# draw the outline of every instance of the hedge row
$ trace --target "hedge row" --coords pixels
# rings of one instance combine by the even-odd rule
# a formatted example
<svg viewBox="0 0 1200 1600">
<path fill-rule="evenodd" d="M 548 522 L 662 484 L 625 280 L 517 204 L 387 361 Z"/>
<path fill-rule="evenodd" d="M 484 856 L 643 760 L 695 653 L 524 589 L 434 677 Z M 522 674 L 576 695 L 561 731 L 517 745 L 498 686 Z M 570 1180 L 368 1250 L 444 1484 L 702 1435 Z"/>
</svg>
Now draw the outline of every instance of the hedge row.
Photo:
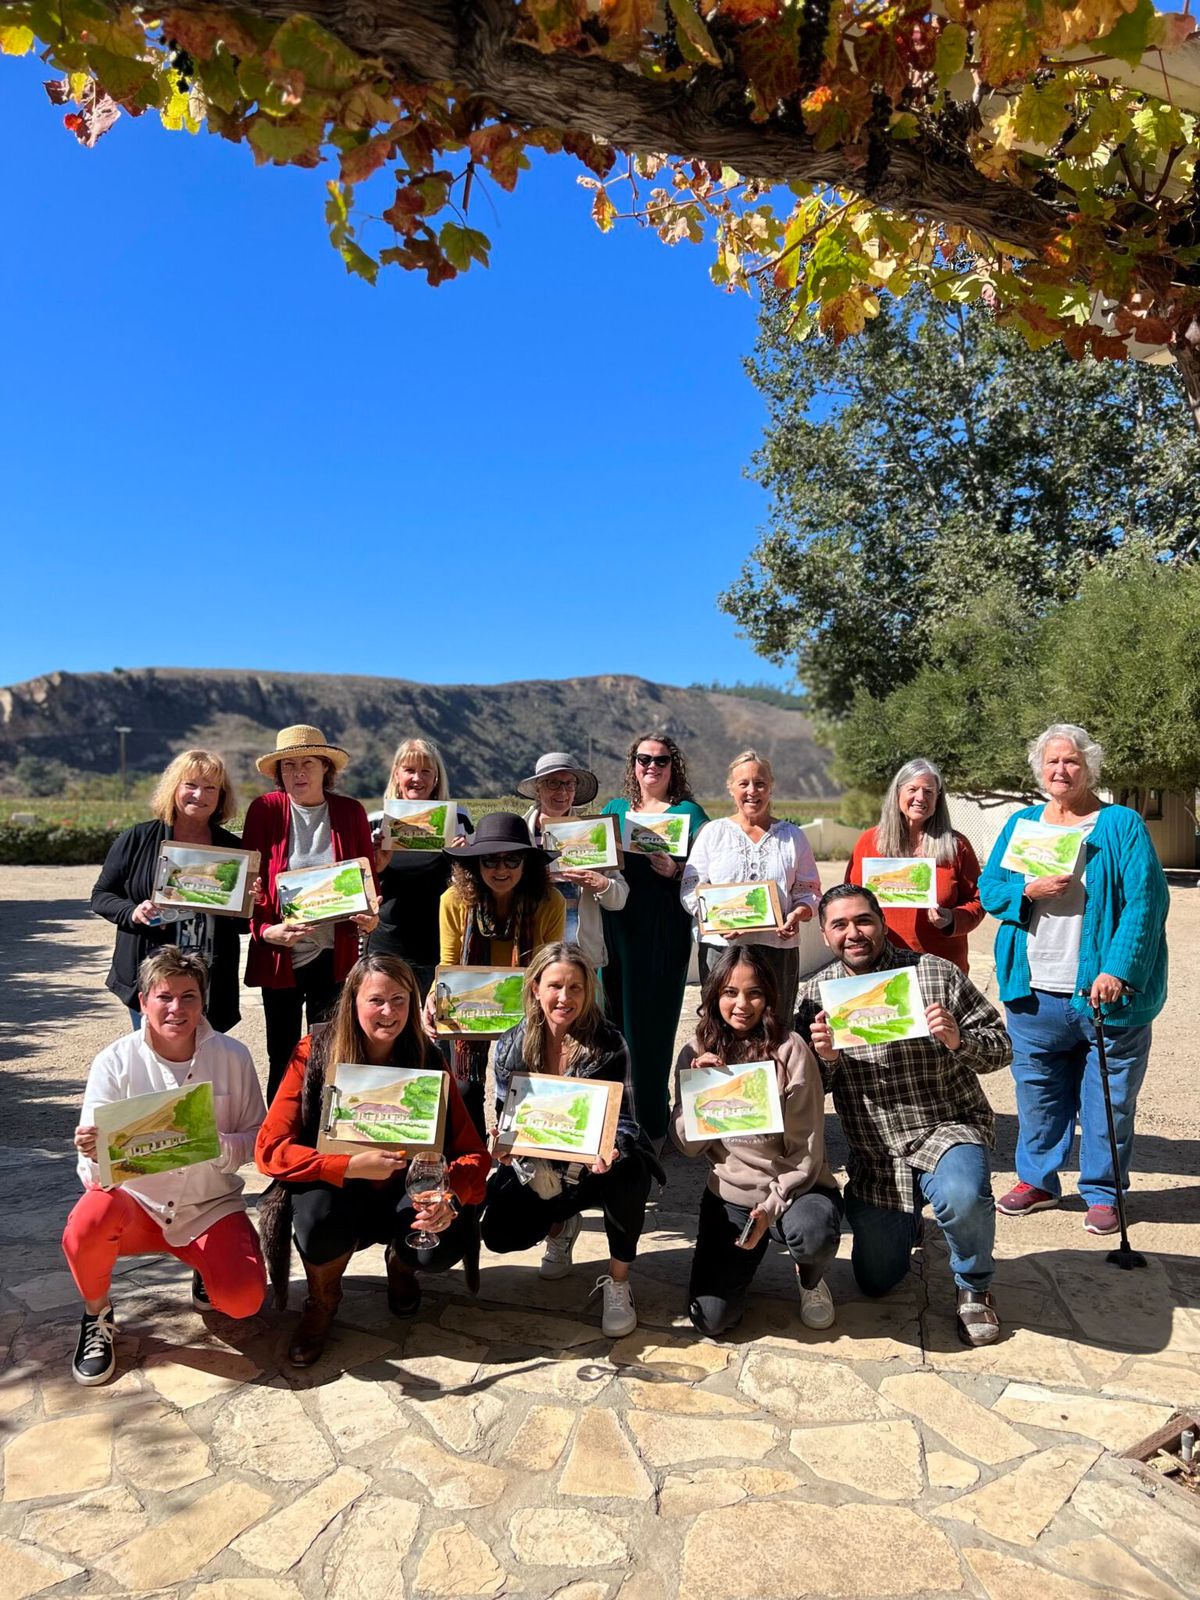
<svg viewBox="0 0 1200 1600">
<path fill-rule="evenodd" d="M 101 865 L 119 829 L 94 826 L 26 826 L 3 823 L 0 827 L 0 865 L 40 866 L 45 865 Z"/>
</svg>

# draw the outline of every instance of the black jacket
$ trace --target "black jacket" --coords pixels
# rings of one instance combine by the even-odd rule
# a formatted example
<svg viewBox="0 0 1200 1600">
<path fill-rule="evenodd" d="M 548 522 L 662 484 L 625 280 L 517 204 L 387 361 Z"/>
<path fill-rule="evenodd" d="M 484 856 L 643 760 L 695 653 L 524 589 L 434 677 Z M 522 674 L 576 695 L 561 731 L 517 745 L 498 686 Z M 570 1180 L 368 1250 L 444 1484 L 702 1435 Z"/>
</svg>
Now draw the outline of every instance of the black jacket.
<svg viewBox="0 0 1200 1600">
<path fill-rule="evenodd" d="M 171 835 L 165 823 L 154 819 L 126 829 L 114 840 L 91 894 L 91 910 L 115 925 L 118 931 L 107 987 L 129 1007 L 137 1004 L 137 974 L 141 961 L 155 948 L 175 942 L 172 924 L 152 928 L 132 921 L 132 913 L 152 892 L 161 843 Z M 213 918 L 213 958 L 206 1015 L 217 1032 L 226 1032 L 240 1020 L 240 934 L 248 928 L 245 921 L 224 916 Z M 241 848 L 240 840 L 225 829 L 212 828 L 212 844 Z"/>
</svg>

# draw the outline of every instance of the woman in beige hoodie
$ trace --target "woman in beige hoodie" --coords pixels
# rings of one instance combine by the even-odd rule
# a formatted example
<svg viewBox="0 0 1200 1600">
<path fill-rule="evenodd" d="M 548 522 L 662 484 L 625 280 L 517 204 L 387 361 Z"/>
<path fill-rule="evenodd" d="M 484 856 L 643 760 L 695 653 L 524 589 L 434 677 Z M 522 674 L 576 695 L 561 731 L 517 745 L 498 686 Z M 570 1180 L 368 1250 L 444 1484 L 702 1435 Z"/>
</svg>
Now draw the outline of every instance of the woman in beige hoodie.
<svg viewBox="0 0 1200 1600">
<path fill-rule="evenodd" d="M 717 1337 L 741 1321 L 748 1289 L 766 1251 L 768 1236 L 785 1245 L 796 1264 L 802 1323 L 818 1330 L 832 1326 L 836 1311 L 823 1272 L 838 1250 L 842 1201 L 824 1152 L 824 1092 L 817 1063 L 808 1046 L 777 1017 L 777 989 L 773 972 L 753 946 L 732 945 L 707 973 L 696 1038 L 680 1052 L 677 1067 L 730 1070 L 731 1093 L 714 1105 L 709 1094 L 704 1098 L 721 1121 L 737 1120 L 739 1065 L 773 1061 L 782 1110 L 783 1132 L 688 1139 L 681 1096 L 678 1091 L 671 1129 L 676 1146 L 687 1156 L 704 1155 L 712 1165 L 702 1200 L 689 1289 L 689 1314 L 699 1333 Z"/>
</svg>

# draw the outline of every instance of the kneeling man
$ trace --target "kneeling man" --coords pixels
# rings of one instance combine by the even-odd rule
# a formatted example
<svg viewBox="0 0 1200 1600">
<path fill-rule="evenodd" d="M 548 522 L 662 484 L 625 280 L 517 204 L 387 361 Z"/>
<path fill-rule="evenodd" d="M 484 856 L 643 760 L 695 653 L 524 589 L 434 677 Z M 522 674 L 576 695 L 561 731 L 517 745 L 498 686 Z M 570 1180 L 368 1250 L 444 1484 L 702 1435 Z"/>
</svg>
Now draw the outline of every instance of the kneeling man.
<svg viewBox="0 0 1200 1600">
<path fill-rule="evenodd" d="M 852 1267 L 861 1290 L 870 1297 L 886 1294 L 905 1277 L 926 1201 L 946 1237 L 957 1290 L 958 1335 L 971 1346 L 992 1343 L 1001 1325 L 989 1290 L 994 1270 L 995 1219 L 988 1150 L 994 1143 L 994 1116 L 976 1077 L 1008 1066 L 1013 1050 L 1000 1013 L 957 967 L 944 959 L 889 944 L 878 902 L 870 891 L 846 883 L 826 891 L 817 912 L 825 940 L 837 959 L 800 985 L 796 1029 L 810 1039 L 847 1138 L 849 1183 L 843 1199 L 853 1235 Z M 819 982 L 910 966 L 917 968 L 930 1036 L 837 1049 L 819 994 Z"/>
<path fill-rule="evenodd" d="M 117 1257 L 168 1252 L 193 1267 L 193 1305 L 243 1319 L 257 1313 L 265 1295 L 265 1275 L 257 1235 L 247 1216 L 238 1167 L 253 1162 L 255 1139 L 266 1110 L 251 1056 L 245 1044 L 214 1031 L 203 1016 L 208 974 L 203 957 L 165 945 L 142 961 L 138 984 L 143 1026 L 104 1049 L 91 1065 L 75 1144 L 85 1193 L 70 1213 L 63 1235 L 63 1250 L 85 1306 L 72 1370 L 77 1382 L 90 1386 L 106 1383 L 115 1373 L 110 1282 Z M 100 1187 L 95 1113 L 98 1106 L 205 1082 L 212 1083 L 220 1158 L 135 1178 L 111 1189 Z"/>
</svg>

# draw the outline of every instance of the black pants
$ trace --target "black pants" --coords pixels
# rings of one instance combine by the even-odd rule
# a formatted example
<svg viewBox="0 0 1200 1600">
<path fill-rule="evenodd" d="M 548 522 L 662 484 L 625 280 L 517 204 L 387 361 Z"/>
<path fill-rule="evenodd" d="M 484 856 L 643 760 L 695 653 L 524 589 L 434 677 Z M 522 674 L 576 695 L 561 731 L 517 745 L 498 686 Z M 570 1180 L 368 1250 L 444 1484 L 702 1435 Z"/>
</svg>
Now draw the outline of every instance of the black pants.
<svg viewBox="0 0 1200 1600">
<path fill-rule="evenodd" d="M 619 1158 L 608 1171 L 600 1175 L 585 1169 L 576 1185 L 564 1184 L 558 1196 L 542 1200 L 529 1185 L 523 1185 L 511 1167 L 501 1166 L 490 1176 L 482 1223 L 482 1239 L 487 1248 L 498 1254 L 528 1250 L 545 1239 L 554 1225 L 587 1210 L 602 1209 L 611 1259 L 625 1263 L 633 1262 L 644 1223 L 645 1209 L 651 1181 L 649 1170 L 637 1154 Z"/>
<path fill-rule="evenodd" d="M 269 1104 L 280 1084 L 292 1055 L 305 1029 L 310 1031 L 327 1017 L 334 1007 L 340 994 L 341 984 L 334 979 L 333 951 L 327 950 L 321 952 L 314 960 L 295 969 L 293 986 L 286 988 L 262 988 L 269 1068 L 267 1100 Z"/>
<path fill-rule="evenodd" d="M 789 1032 L 793 1029 L 800 972 L 799 949 L 794 942 L 789 948 L 755 944 L 756 954 L 770 967 L 775 977 L 779 993 L 778 1017 Z M 715 945 L 702 943 L 698 946 L 697 961 L 699 978 L 702 989 L 712 968 L 724 952 Z"/>
<path fill-rule="evenodd" d="M 799 1196 L 769 1228 L 753 1251 L 738 1247 L 736 1241 L 750 1216 L 750 1209 L 726 1201 L 706 1188 L 703 1194 L 688 1294 L 690 1318 L 699 1332 L 713 1337 L 736 1325 L 744 1311 L 746 1295 L 771 1238 L 785 1245 L 799 1269 L 802 1286 L 813 1288 L 837 1253 L 843 1207 L 839 1191 L 816 1187 Z"/>
<path fill-rule="evenodd" d="M 293 1226 L 297 1247 L 303 1259 L 316 1267 L 374 1244 L 392 1245 L 398 1257 L 412 1267 L 431 1272 L 447 1271 L 459 1262 L 465 1252 L 466 1207 L 439 1236 L 437 1249 L 417 1251 L 405 1244 L 405 1237 L 415 1226 L 414 1207 L 399 1176 L 379 1185 L 369 1180 L 348 1180 L 341 1188 L 322 1182 L 291 1185 Z"/>
</svg>

